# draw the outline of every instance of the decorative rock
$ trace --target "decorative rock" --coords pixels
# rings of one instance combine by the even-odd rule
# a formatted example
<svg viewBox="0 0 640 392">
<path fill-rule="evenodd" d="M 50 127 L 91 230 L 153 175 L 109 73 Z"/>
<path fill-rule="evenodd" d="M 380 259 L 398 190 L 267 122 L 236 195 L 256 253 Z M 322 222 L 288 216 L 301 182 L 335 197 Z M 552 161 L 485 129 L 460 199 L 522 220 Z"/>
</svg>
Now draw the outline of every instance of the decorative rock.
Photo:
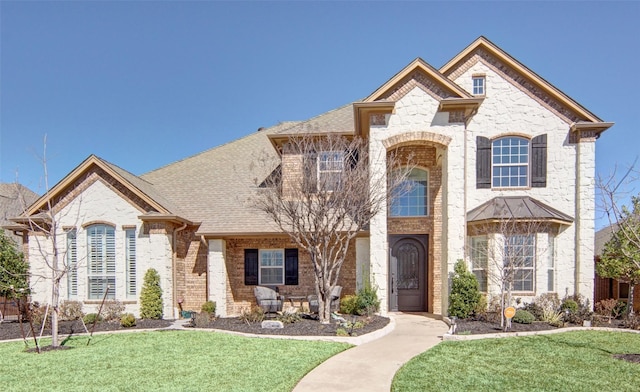
<svg viewBox="0 0 640 392">
<path fill-rule="evenodd" d="M 299 308 L 297 307 L 289 307 L 284 310 L 284 314 L 287 315 L 295 314 L 299 312 Z"/>
<path fill-rule="evenodd" d="M 266 329 L 283 329 L 284 327 L 283 323 L 281 321 L 273 320 L 263 320 L 261 324 L 261 328 Z"/>
</svg>

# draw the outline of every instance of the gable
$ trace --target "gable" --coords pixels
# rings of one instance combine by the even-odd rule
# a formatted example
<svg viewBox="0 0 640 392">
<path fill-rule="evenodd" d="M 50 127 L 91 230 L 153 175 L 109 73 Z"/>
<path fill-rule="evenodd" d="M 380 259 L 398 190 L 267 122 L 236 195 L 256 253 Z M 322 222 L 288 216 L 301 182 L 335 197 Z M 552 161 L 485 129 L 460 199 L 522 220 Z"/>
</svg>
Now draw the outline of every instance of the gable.
<svg viewBox="0 0 640 392">
<path fill-rule="evenodd" d="M 484 37 L 480 37 L 441 68 L 440 72 L 452 81 L 458 80 L 460 76 L 480 62 L 487 67 L 540 104 L 553 112 L 559 117 L 569 124 L 584 122 L 599 123 L 605 126 L 600 132 L 613 124 L 604 123 L 595 115 L 548 82 L 512 57 Z"/>
</svg>

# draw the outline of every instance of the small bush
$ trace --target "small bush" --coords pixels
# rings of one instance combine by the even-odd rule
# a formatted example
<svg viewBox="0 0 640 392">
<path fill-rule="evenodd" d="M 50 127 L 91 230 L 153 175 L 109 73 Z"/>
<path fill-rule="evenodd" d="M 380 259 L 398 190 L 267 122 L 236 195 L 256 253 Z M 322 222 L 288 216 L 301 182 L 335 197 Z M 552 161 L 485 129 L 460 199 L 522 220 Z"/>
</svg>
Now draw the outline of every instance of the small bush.
<svg viewBox="0 0 640 392">
<path fill-rule="evenodd" d="M 517 323 L 524 324 L 529 324 L 533 323 L 536 319 L 535 316 L 528 311 L 523 309 L 518 309 L 512 319 L 512 321 Z"/>
<path fill-rule="evenodd" d="M 624 315 L 627 315 L 628 311 L 628 306 L 627 302 L 619 300 L 618 300 L 612 312 L 614 317 L 614 318 L 618 318 Z"/>
<path fill-rule="evenodd" d="M 129 313 L 122 315 L 120 319 L 120 323 L 122 327 L 128 328 L 132 327 L 136 325 L 136 320 L 134 315 L 130 313 Z"/>
<path fill-rule="evenodd" d="M 544 310 L 541 319 L 542 321 L 546 322 L 551 325 L 558 327 L 562 326 L 563 322 L 563 316 L 562 312 L 551 310 Z"/>
<path fill-rule="evenodd" d="M 534 301 L 538 306 L 544 310 L 553 311 L 557 312 L 560 308 L 561 302 L 557 294 L 558 293 L 543 293 L 537 297 Z"/>
<path fill-rule="evenodd" d="M 612 298 L 608 299 L 604 299 L 600 301 L 595 304 L 595 312 L 599 315 L 606 317 L 608 319 L 608 323 L 611 323 L 612 318 L 618 318 L 619 314 L 614 315 L 614 311 L 617 307 L 618 301 Z"/>
<path fill-rule="evenodd" d="M 211 316 L 215 316 L 216 306 L 216 302 L 212 301 L 206 301 L 201 307 L 201 312 L 206 313 L 207 313 Z"/>
<path fill-rule="evenodd" d="M 45 318 L 45 314 L 47 309 L 46 305 L 41 305 L 37 302 L 34 302 L 29 305 L 29 312 L 32 323 L 36 326 L 40 327 L 44 321 L 46 323 L 45 327 L 50 327 L 50 314 Z"/>
<path fill-rule="evenodd" d="M 86 314 L 83 318 L 84 323 L 88 325 L 91 324 L 93 324 L 95 322 L 99 323 L 99 322 L 103 321 L 103 318 L 96 313 L 88 313 L 90 314 Z"/>
<path fill-rule="evenodd" d="M 453 316 L 464 319 L 471 316 L 481 298 L 478 282 L 474 274 L 468 271 L 466 264 L 463 260 L 458 260 L 454 268 L 454 275 L 452 279 L 452 283 L 451 292 L 449 298 L 449 305 L 448 312 L 449 316 Z"/>
<path fill-rule="evenodd" d="M 481 294 L 480 298 L 473 312 L 474 312 L 475 315 L 483 315 L 487 312 L 488 306 L 487 298 L 486 295 Z"/>
<path fill-rule="evenodd" d="M 357 314 L 358 306 L 358 297 L 355 295 L 345 295 L 340 302 L 340 312 L 344 314 Z"/>
<path fill-rule="evenodd" d="M 81 302 L 77 301 L 70 301 L 64 300 L 59 308 L 59 319 L 62 321 L 71 321 L 79 319 L 84 317 L 84 313 L 82 310 L 83 306 Z"/>
<path fill-rule="evenodd" d="M 357 298 L 358 308 L 357 313 L 360 315 L 364 315 L 371 316 L 379 310 L 380 302 L 377 295 L 377 290 L 368 285 L 363 288 L 356 294 Z"/>
<path fill-rule="evenodd" d="M 258 306 L 254 306 L 249 309 L 244 309 L 239 317 L 241 321 L 248 323 L 262 322 L 264 320 L 265 316 L 264 310 Z"/>
<path fill-rule="evenodd" d="M 640 330 L 640 317 L 635 315 L 627 315 L 627 316 L 623 318 L 623 320 L 622 325 L 626 328 L 628 328 L 634 330 Z"/>
<path fill-rule="evenodd" d="M 152 268 L 145 273 L 143 285 L 140 295 L 141 309 L 140 316 L 144 319 L 162 319 L 163 313 L 162 290 L 160 286 L 160 277 L 157 271 Z"/>
<path fill-rule="evenodd" d="M 522 309 L 526 311 L 533 315 L 536 320 L 542 320 L 543 315 L 544 311 L 544 308 L 543 308 L 535 302 L 531 302 L 533 303 L 526 303 Z"/>
<path fill-rule="evenodd" d="M 291 324 L 296 322 L 300 320 L 301 319 L 301 315 L 297 312 L 285 312 L 282 314 L 277 316 L 277 320 L 282 322 L 284 324 Z"/>
<path fill-rule="evenodd" d="M 567 310 L 571 313 L 577 313 L 578 311 L 578 306 L 577 302 L 571 299 L 566 299 L 562 302 L 560 310 L 564 311 L 568 311 Z"/>
<path fill-rule="evenodd" d="M 586 299 L 580 295 L 575 295 L 564 298 L 561 307 L 560 307 L 565 317 L 564 321 L 570 323 L 581 325 L 584 320 L 590 320 L 592 316 L 591 308 L 588 299 Z"/>
<path fill-rule="evenodd" d="M 336 336 L 340 336 L 345 337 L 349 336 L 349 334 L 345 328 L 338 328 L 336 331 Z"/>
<path fill-rule="evenodd" d="M 117 300 L 109 300 L 104 302 L 104 305 L 102 309 L 101 314 L 106 321 L 117 320 L 121 318 L 123 314 L 126 306 Z"/>
</svg>

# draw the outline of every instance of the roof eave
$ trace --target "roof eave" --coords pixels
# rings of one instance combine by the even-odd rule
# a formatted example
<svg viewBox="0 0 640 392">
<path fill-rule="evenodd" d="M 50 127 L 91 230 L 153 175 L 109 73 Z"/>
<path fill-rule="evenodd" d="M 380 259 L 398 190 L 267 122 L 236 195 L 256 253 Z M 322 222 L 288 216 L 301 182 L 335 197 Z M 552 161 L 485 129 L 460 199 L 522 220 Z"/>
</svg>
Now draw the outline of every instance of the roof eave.
<svg viewBox="0 0 640 392">
<path fill-rule="evenodd" d="M 194 222 L 180 216 L 172 214 L 160 214 L 144 215 L 144 214 L 137 217 L 144 222 L 169 222 L 182 224 L 186 224 L 190 226 L 197 226 L 201 224 L 201 222 Z"/>
</svg>

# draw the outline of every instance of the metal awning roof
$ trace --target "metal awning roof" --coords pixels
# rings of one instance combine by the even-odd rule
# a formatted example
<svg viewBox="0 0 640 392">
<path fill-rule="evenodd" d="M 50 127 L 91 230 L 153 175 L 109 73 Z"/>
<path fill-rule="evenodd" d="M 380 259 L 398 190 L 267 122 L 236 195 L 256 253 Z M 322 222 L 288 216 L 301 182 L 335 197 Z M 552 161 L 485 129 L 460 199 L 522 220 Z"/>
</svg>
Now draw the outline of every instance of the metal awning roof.
<svg viewBox="0 0 640 392">
<path fill-rule="evenodd" d="M 511 219 L 525 221 L 550 221 L 570 225 L 574 220 L 572 217 L 557 210 L 535 199 L 528 196 L 516 196 L 512 197 L 496 197 L 475 208 L 467 213 L 467 219 L 468 223 L 472 223 L 496 221 L 502 221 Z"/>
</svg>

